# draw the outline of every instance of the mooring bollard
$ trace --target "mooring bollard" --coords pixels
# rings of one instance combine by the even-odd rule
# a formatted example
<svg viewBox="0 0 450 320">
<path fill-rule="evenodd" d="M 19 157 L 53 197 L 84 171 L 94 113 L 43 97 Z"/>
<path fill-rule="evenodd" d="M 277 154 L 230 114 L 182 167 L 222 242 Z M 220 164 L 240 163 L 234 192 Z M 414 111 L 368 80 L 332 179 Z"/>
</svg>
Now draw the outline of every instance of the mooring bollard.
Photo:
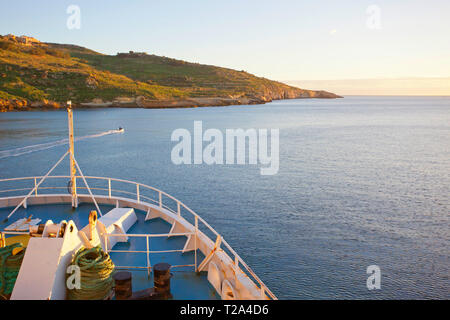
<svg viewBox="0 0 450 320">
<path fill-rule="evenodd" d="M 132 296 L 132 276 L 131 272 L 126 271 L 122 271 L 117 273 L 113 276 L 115 283 L 115 296 L 117 300 L 125 300 Z"/>
<path fill-rule="evenodd" d="M 170 290 L 170 281 L 171 275 L 170 271 L 171 265 L 167 263 L 158 263 L 153 266 L 154 280 L 154 287 L 156 292 L 161 299 L 168 299 L 172 297 Z"/>
</svg>

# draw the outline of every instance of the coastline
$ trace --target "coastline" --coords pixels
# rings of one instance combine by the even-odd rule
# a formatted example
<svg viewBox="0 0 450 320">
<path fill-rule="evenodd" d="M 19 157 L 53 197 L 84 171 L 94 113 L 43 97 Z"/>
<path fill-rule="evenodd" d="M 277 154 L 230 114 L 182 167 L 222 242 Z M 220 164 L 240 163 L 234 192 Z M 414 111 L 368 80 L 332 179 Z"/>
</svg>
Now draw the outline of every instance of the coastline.
<svg viewBox="0 0 450 320">
<path fill-rule="evenodd" d="M 43 110 L 54 110 L 63 108 L 70 99 L 74 108 L 183 108 L 215 106 L 263 104 L 275 100 L 309 98 L 341 98 L 337 95 L 328 91 L 304 89 L 250 74 L 244 70 L 240 71 L 221 67 L 188 62 L 141 52 L 118 53 L 114 55 L 105 55 L 80 46 L 40 42 L 36 39 L 27 37 L 17 37 L 10 34 L 0 37 L 0 64 L 3 69 L 0 73 L 0 112 Z"/>
<path fill-rule="evenodd" d="M 72 102 L 72 107 L 80 109 L 103 108 L 137 108 L 158 109 L 181 108 L 212 107 L 219 107 L 235 105 L 254 105 L 263 104 L 278 100 L 303 99 L 327 99 L 344 98 L 328 92 L 324 92 L 315 96 L 287 97 L 279 99 L 273 99 L 250 97 L 230 98 L 220 97 L 192 97 L 181 99 L 153 100 L 149 100 L 142 97 L 131 98 L 127 97 L 120 97 L 112 101 L 103 101 L 99 98 L 89 102 L 76 103 Z M 65 104 L 51 101 L 41 101 L 29 103 L 25 100 L 12 99 L 0 101 L 0 112 L 42 111 L 48 111 L 59 110 L 65 108 Z"/>
</svg>

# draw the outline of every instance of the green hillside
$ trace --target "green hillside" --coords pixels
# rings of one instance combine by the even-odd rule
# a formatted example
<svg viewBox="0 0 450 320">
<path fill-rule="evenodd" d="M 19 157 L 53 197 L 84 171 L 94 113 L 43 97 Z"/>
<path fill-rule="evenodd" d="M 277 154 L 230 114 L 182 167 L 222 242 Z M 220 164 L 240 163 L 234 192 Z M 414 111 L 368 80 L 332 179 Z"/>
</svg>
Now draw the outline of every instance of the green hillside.
<svg viewBox="0 0 450 320">
<path fill-rule="evenodd" d="M 223 104 L 262 103 L 273 99 L 317 97 L 333 98 L 338 96 L 322 91 L 304 90 L 255 76 L 245 72 L 212 66 L 199 64 L 163 57 L 132 52 L 113 56 L 101 54 L 79 46 L 48 43 L 41 43 L 34 39 L 31 43 L 23 37 L 3 36 L 0 40 L 0 111 L 25 110 L 37 108 L 58 108 L 67 100 L 71 100 L 75 106 L 94 105 L 107 102 L 107 106 L 121 106 L 124 98 L 128 106 L 169 106 L 171 101 L 182 101 L 176 106 L 183 106 L 183 101 L 206 101 L 200 98 L 223 98 Z M 137 101 L 147 102 L 140 105 Z"/>
</svg>

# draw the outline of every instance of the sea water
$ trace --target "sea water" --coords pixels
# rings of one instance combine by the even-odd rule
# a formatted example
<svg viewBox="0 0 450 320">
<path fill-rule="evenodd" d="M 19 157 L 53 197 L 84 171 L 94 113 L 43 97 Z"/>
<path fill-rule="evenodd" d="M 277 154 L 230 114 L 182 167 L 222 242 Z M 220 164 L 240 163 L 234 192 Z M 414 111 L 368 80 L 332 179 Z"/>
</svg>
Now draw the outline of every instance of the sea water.
<svg viewBox="0 0 450 320">
<path fill-rule="evenodd" d="M 195 108 L 189 109 L 108 109 L 74 110 L 75 137 L 85 137 L 75 142 L 76 158 L 85 175 L 112 177 L 130 180 L 156 187 L 176 197 L 193 209 L 217 230 L 280 299 L 385 299 L 450 298 L 450 97 L 354 97 L 334 100 L 305 99 L 277 101 L 263 105 Z M 276 175 L 263 176 L 258 165 L 174 165 L 171 160 L 171 151 L 175 144 L 170 138 L 173 131 L 180 128 L 193 131 L 194 121 L 202 121 L 204 128 L 229 129 L 279 129 L 279 171 Z M 44 175 L 67 149 L 67 113 L 63 111 L 0 113 L 0 178 Z M 381 272 L 381 289 L 367 289 L 367 266 L 378 265 Z M 68 159 L 53 174 L 69 174 Z M 110 132 L 119 127 L 124 127 L 125 133 Z"/>
</svg>

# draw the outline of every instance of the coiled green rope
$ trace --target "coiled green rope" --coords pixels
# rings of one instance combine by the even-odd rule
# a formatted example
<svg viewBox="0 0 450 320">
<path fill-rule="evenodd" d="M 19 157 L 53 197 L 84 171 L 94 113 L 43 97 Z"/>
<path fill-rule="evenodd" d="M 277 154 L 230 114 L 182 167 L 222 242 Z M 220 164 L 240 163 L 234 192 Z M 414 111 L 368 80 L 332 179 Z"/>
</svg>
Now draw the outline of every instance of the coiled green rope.
<svg viewBox="0 0 450 320">
<path fill-rule="evenodd" d="M 25 249 L 21 251 L 15 255 L 12 255 L 13 248 L 22 247 L 22 243 L 16 243 L 5 247 L 0 248 L 0 298 L 5 299 L 9 299 L 9 296 L 12 292 L 20 269 L 25 253 Z"/>
<path fill-rule="evenodd" d="M 82 248 L 77 252 L 72 261 L 72 264 L 77 265 L 80 269 L 81 276 L 80 289 L 68 289 L 67 296 L 69 300 L 102 300 L 108 297 L 111 293 L 113 286 L 114 279 L 113 281 L 114 264 L 110 258 L 109 254 L 104 252 L 100 246 L 97 246 L 90 249 Z"/>
</svg>

